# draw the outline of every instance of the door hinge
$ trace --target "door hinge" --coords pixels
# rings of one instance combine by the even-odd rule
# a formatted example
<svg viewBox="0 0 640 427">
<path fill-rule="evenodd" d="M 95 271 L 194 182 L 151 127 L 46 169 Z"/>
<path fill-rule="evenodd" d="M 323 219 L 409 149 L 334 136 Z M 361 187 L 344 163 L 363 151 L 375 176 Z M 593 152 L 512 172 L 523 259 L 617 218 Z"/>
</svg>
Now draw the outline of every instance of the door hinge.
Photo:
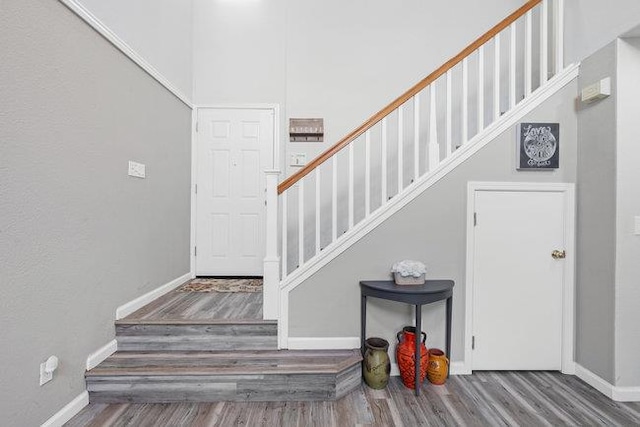
<svg viewBox="0 0 640 427">
<path fill-rule="evenodd" d="M 473 215 L 473 223 L 474 227 L 477 226 L 477 212 L 474 212 Z"/>
<path fill-rule="evenodd" d="M 195 185 L 195 194 L 199 193 L 198 192 L 198 188 L 196 183 Z"/>
<path fill-rule="evenodd" d="M 194 256 L 197 256 L 197 246 L 194 246 Z"/>
<path fill-rule="evenodd" d="M 196 124 L 195 129 L 197 133 L 199 130 L 199 123 L 200 122 L 196 121 Z"/>
<path fill-rule="evenodd" d="M 472 350 L 475 349 L 475 336 L 472 336 Z"/>
</svg>

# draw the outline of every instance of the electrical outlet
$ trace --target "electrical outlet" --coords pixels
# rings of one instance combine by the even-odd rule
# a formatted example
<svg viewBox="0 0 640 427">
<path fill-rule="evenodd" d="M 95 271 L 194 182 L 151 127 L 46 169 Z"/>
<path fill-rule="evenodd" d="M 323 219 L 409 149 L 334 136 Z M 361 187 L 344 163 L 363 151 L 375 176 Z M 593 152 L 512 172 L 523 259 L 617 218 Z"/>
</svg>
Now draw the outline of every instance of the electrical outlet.
<svg viewBox="0 0 640 427">
<path fill-rule="evenodd" d="M 58 367 L 59 362 L 58 357 L 54 355 L 49 357 L 46 361 L 40 364 L 40 386 L 41 386 L 52 380 L 54 372 Z"/>
<path fill-rule="evenodd" d="M 46 369 L 46 362 L 44 362 L 40 364 L 40 386 L 41 386 L 47 383 L 53 379 L 53 371 L 49 372 Z"/>
<path fill-rule="evenodd" d="M 133 177 L 144 178 L 146 177 L 146 166 L 143 164 L 132 161 L 128 161 L 128 175 Z"/>
</svg>

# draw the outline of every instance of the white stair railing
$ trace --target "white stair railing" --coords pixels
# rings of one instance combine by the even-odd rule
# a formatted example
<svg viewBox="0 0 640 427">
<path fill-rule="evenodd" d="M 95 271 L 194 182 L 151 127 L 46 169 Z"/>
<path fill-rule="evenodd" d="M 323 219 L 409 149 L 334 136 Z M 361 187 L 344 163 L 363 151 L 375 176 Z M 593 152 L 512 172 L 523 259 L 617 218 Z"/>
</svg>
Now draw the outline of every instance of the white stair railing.
<svg viewBox="0 0 640 427">
<path fill-rule="evenodd" d="M 305 265 L 323 252 L 331 250 L 341 238 L 363 224 L 370 215 L 385 207 L 389 200 L 435 172 L 444 161 L 456 155 L 456 149 L 466 144 L 563 69 L 563 0 L 530 0 L 450 60 L 303 168 L 276 187 L 278 173 L 267 171 L 267 255 L 265 261 L 265 318 L 278 318 L 277 294 L 280 286 L 300 273 Z M 281 250 L 278 254 L 278 238 Z"/>
</svg>

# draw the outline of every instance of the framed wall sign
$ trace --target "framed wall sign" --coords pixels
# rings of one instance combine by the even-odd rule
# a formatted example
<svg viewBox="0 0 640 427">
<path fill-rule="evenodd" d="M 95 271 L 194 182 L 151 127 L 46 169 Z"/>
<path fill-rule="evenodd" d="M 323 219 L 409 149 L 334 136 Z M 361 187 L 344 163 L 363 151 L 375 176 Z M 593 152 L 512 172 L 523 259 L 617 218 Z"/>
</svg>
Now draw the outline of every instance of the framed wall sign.
<svg viewBox="0 0 640 427">
<path fill-rule="evenodd" d="M 559 123 L 520 123 L 517 128 L 518 142 L 517 157 L 516 161 L 518 170 L 536 170 L 555 169 L 559 168 L 559 150 L 560 146 L 559 131 Z"/>
</svg>

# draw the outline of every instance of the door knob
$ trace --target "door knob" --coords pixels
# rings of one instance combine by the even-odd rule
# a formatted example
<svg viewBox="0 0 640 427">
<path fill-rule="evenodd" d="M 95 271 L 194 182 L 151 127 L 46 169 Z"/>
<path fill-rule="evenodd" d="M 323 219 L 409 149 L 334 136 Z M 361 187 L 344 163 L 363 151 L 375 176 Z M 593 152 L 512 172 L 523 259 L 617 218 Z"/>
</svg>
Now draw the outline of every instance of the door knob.
<svg viewBox="0 0 640 427">
<path fill-rule="evenodd" d="M 566 257 L 566 253 L 565 250 L 553 250 L 551 256 L 555 259 L 563 259 Z"/>
</svg>

